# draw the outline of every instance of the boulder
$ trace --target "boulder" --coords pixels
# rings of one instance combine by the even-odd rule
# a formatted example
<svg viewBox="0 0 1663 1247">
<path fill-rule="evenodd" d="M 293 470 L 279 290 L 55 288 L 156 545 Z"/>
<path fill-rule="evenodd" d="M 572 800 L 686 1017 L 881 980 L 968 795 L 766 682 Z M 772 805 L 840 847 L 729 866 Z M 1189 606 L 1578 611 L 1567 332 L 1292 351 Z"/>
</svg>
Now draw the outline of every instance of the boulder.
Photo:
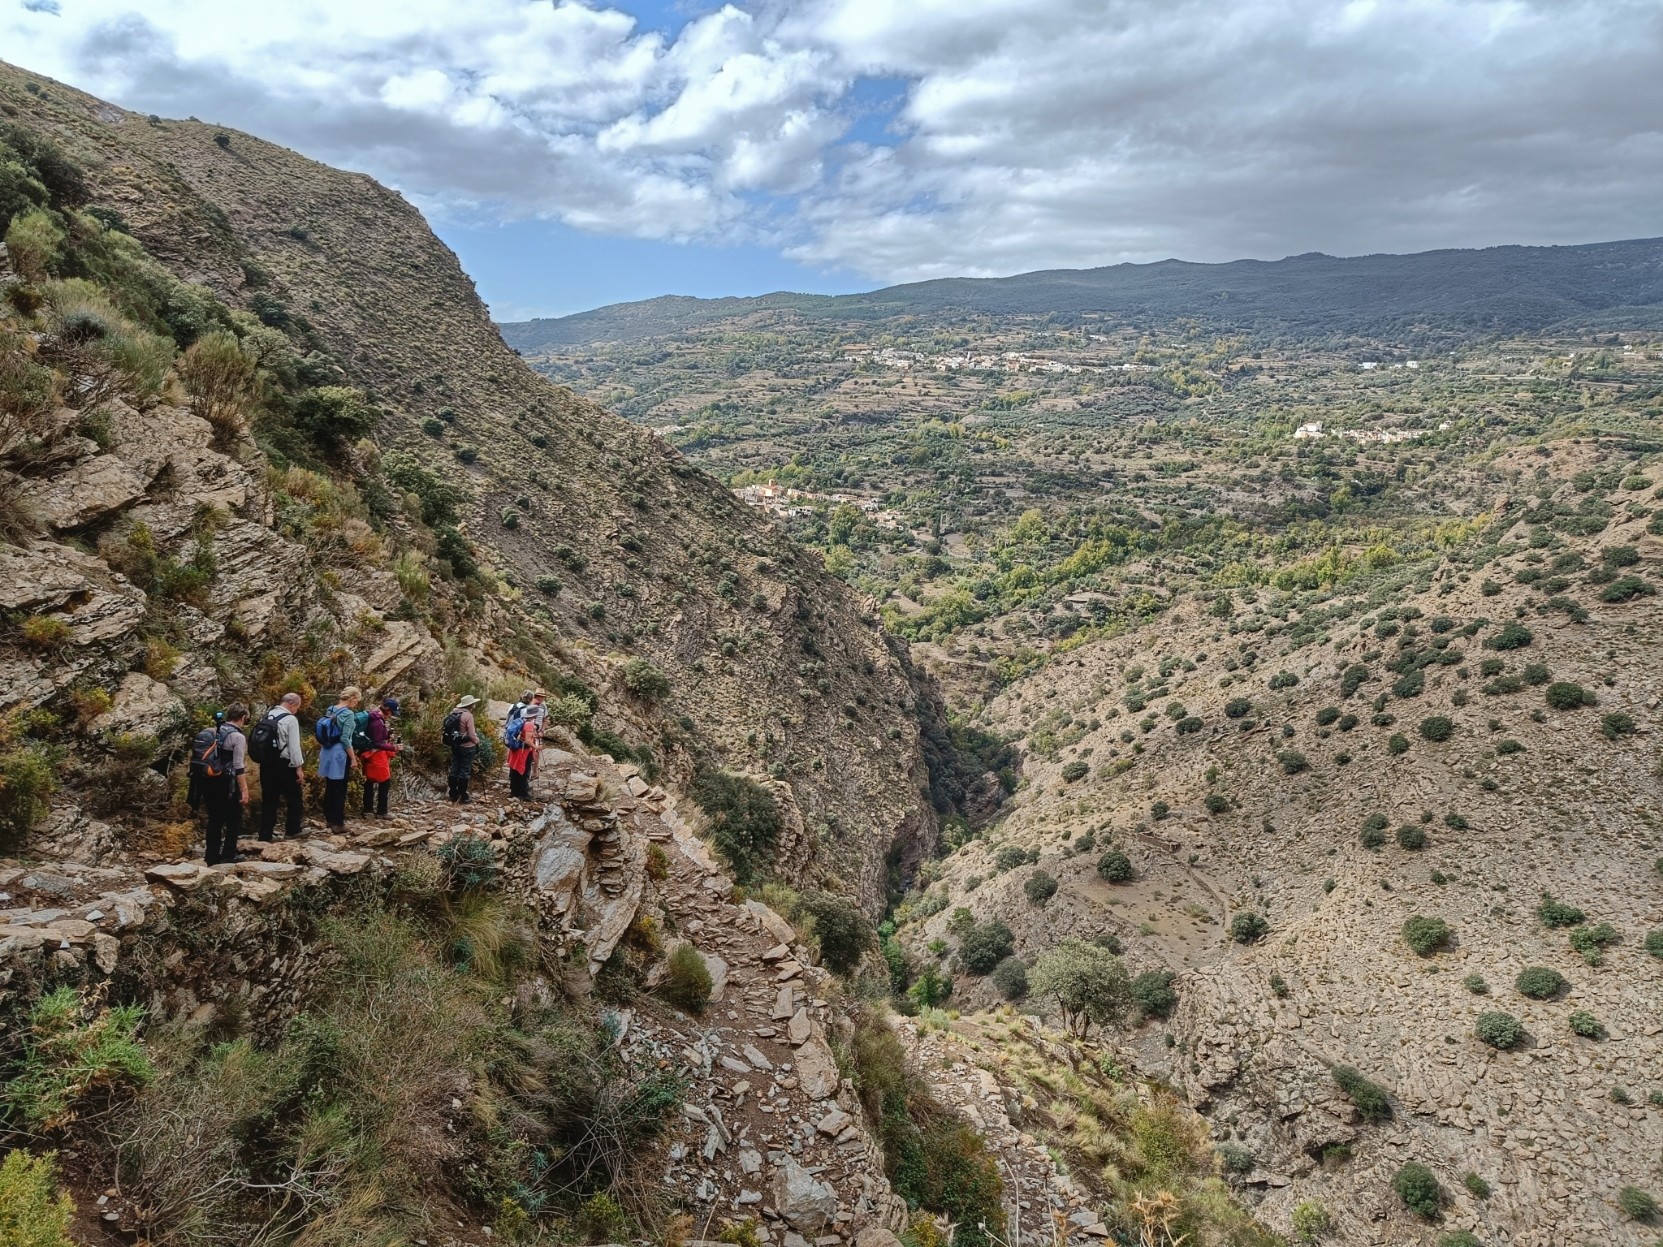
<svg viewBox="0 0 1663 1247">
<path fill-rule="evenodd" d="M 88 816 L 76 806 L 54 808 L 30 835 L 31 852 L 50 859 L 98 865 L 121 847 L 120 834 L 114 826 Z"/>
<path fill-rule="evenodd" d="M 26 496 L 28 504 L 42 523 L 57 531 L 74 530 L 115 514 L 142 499 L 153 478 L 142 474 L 120 456 L 113 454 L 101 454 L 81 462 L 45 480 L 34 482 L 34 487 Z"/>
<path fill-rule="evenodd" d="M 183 704 L 168 687 L 141 672 L 129 672 L 123 678 L 114 695 L 111 709 L 93 720 L 89 726 L 91 730 L 106 737 L 120 735 L 162 738 L 187 719 L 188 713 Z"/>
<path fill-rule="evenodd" d="M 814 1100 L 828 1099 L 837 1093 L 840 1077 L 835 1059 L 823 1039 L 812 1037 L 797 1049 L 794 1058 L 799 1084 L 804 1093 Z"/>
<path fill-rule="evenodd" d="M 415 666 L 439 654 L 439 646 L 427 632 L 406 621 L 386 621 L 380 642 L 362 665 L 362 682 L 367 689 L 386 691 Z"/>
<path fill-rule="evenodd" d="M 773 1206 L 780 1216 L 795 1229 L 806 1234 L 816 1233 L 831 1223 L 838 1211 L 837 1196 L 831 1188 L 818 1180 L 794 1160 L 787 1157 L 775 1171 L 773 1182 Z"/>
<path fill-rule="evenodd" d="M 854 1247 L 901 1247 L 901 1240 L 890 1230 L 878 1225 L 869 1225 L 858 1232 L 854 1240 Z"/>
</svg>

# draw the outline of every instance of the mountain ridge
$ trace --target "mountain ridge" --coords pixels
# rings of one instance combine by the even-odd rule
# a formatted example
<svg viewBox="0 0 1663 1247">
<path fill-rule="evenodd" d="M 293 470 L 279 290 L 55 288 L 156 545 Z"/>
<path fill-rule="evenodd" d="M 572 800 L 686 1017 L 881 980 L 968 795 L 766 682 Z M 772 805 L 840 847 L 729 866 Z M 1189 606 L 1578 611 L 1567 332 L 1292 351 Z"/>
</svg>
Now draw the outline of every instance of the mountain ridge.
<svg viewBox="0 0 1663 1247">
<path fill-rule="evenodd" d="M 760 296 L 706 299 L 674 295 L 607 306 L 562 317 L 503 323 L 500 328 L 507 343 L 522 353 L 587 342 L 641 340 L 758 312 L 784 311 L 812 317 L 872 320 L 890 316 L 962 313 L 1089 316 L 1113 314 L 1152 325 L 1195 317 L 1223 327 L 1268 335 L 1339 318 L 1355 332 L 1375 335 L 1428 330 L 1442 333 L 1537 330 L 1585 316 L 1635 308 L 1652 309 L 1651 322 L 1663 324 L 1663 237 L 1556 246 L 1499 245 L 1495 247 L 1341 257 L 1312 252 L 1272 261 L 1249 259 L 1210 264 L 1175 259 L 1083 269 L 1048 269 L 998 278 L 941 278 L 848 295 L 816 295 L 776 292 Z"/>
</svg>

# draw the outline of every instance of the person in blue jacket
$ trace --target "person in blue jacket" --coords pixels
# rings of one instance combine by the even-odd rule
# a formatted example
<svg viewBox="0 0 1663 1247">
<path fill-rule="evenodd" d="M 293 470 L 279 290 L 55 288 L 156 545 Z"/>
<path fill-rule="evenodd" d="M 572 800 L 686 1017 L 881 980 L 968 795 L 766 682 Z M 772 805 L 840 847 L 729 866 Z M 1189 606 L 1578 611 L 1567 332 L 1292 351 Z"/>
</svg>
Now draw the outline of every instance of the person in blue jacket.
<svg viewBox="0 0 1663 1247">
<path fill-rule="evenodd" d="M 361 701 L 361 690 L 355 686 L 348 686 L 342 690 L 334 706 L 318 719 L 314 729 L 320 748 L 317 774 L 325 780 L 324 816 L 327 827 L 333 833 L 344 833 L 347 781 L 352 769 L 358 762 L 352 743 L 356 725 L 356 710 Z"/>
</svg>

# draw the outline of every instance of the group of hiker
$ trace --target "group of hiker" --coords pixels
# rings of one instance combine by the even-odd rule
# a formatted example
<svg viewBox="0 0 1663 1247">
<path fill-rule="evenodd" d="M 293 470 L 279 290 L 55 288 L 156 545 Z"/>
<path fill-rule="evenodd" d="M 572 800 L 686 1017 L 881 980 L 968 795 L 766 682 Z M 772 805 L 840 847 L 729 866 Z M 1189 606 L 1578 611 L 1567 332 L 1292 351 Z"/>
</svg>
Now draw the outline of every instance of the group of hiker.
<svg viewBox="0 0 1663 1247">
<path fill-rule="evenodd" d="M 299 713 L 305 701 L 299 692 L 287 692 L 250 730 L 248 706 L 235 702 L 197 735 L 191 747 L 189 805 L 206 813 L 205 860 L 208 865 L 241 861 L 236 849 L 249 799 L 248 766 L 259 766 L 261 801 L 259 840 L 273 842 L 281 810 L 286 840 L 302 836 L 305 768 Z M 388 695 L 364 710 L 362 689 L 348 685 L 312 725 L 318 748 L 316 775 L 324 781 L 323 822 L 330 833 L 344 832 L 349 779 L 355 768 L 362 775 L 362 816 L 388 818 L 392 759 L 405 747 L 394 740 L 394 725 L 400 715 L 399 698 Z M 547 718 L 546 691 L 528 689 L 509 711 L 503 734 L 512 796 L 528 801 Z M 444 719 L 440 737 L 450 753 L 448 800 L 466 804 L 482 738 L 472 711 L 479 699 L 465 695 Z"/>
</svg>

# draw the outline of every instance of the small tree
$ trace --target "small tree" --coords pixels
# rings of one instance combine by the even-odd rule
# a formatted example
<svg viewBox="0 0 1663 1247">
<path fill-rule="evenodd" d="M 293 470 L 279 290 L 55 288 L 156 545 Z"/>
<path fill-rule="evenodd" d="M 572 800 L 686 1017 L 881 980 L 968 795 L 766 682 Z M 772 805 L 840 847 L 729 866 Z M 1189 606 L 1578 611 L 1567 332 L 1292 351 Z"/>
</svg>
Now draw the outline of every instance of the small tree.
<svg viewBox="0 0 1663 1247">
<path fill-rule="evenodd" d="M 1133 866 L 1128 856 L 1120 850 L 1109 850 L 1099 858 L 1096 869 L 1100 877 L 1111 883 L 1124 883 L 1130 881 L 1134 875 Z"/>
<path fill-rule="evenodd" d="M 1019 958 L 1012 956 L 1001 960 L 991 973 L 990 980 L 1004 999 L 1013 1001 L 1025 997 L 1029 991 L 1027 967 Z"/>
<path fill-rule="evenodd" d="M 1172 971 L 1161 969 L 1141 972 L 1131 981 L 1131 992 L 1139 1018 L 1167 1018 L 1176 1006 L 1178 998 L 1173 986 L 1176 976 Z"/>
<path fill-rule="evenodd" d="M 1229 930 L 1232 939 L 1237 943 L 1248 944 L 1255 942 L 1267 934 L 1270 928 L 1267 920 L 1260 914 L 1254 911 L 1243 911 L 1236 914 L 1232 919 Z"/>
<path fill-rule="evenodd" d="M 1399 1168 L 1392 1178 L 1392 1188 L 1408 1208 L 1423 1218 L 1430 1220 L 1438 1216 L 1441 1200 L 1441 1191 L 1435 1175 L 1427 1166 L 1418 1162 L 1408 1162 Z"/>
<path fill-rule="evenodd" d="M 660 701 L 670 693 L 670 683 L 665 674 L 643 658 L 633 656 L 624 664 L 623 683 L 630 693 L 647 701 Z"/>
<path fill-rule="evenodd" d="M 1029 976 L 1030 990 L 1034 996 L 1053 1000 L 1061 1011 L 1065 1027 L 1076 1036 L 1084 1037 L 1092 1026 L 1118 1026 L 1133 1005 L 1130 978 L 1122 960 L 1103 949 L 1077 940 L 1068 940 L 1041 955 Z"/>
<path fill-rule="evenodd" d="M 874 933 L 871 924 L 857 906 L 847 899 L 820 892 L 806 894 L 801 901 L 802 911 L 811 916 L 823 964 L 837 974 L 846 976 L 854 970 L 867 949 L 873 945 Z"/>
<path fill-rule="evenodd" d="M 1037 906 L 1044 906 L 1058 890 L 1059 885 L 1056 879 L 1045 870 L 1035 870 L 1024 882 L 1023 891 L 1030 904 Z"/>
<path fill-rule="evenodd" d="M 972 975 L 986 975 L 998 966 L 1000 962 L 1011 956 L 1014 950 L 1014 935 L 1002 921 L 992 920 L 985 924 L 973 925 L 962 938 L 960 954 L 965 970 Z"/>
</svg>

